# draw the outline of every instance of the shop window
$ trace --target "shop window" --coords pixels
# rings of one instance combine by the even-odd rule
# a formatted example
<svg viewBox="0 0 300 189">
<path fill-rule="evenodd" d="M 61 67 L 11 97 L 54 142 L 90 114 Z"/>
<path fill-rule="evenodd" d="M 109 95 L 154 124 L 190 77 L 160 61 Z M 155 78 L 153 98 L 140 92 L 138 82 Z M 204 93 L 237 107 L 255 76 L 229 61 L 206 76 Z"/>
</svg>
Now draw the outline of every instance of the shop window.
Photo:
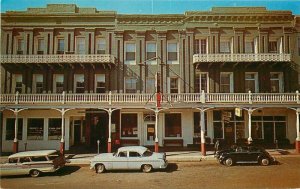
<svg viewBox="0 0 300 189">
<path fill-rule="evenodd" d="M 48 127 L 48 139 L 51 140 L 59 140 L 61 137 L 61 129 L 62 119 L 60 118 L 49 118 Z"/>
<path fill-rule="evenodd" d="M 253 121 L 251 123 L 251 135 L 253 139 L 259 139 L 263 138 L 262 135 L 262 124 L 261 122 Z"/>
<path fill-rule="evenodd" d="M 181 114 L 179 113 L 166 113 L 165 116 L 165 137 L 175 137 L 179 138 L 182 137 L 182 133 L 181 118 Z"/>
<path fill-rule="evenodd" d="M 44 118 L 28 118 L 27 127 L 27 139 L 30 140 L 43 140 L 44 124 Z"/>
<path fill-rule="evenodd" d="M 223 126 L 221 122 L 213 122 L 214 132 L 214 138 L 223 138 Z"/>
<path fill-rule="evenodd" d="M 138 117 L 136 113 L 124 113 L 122 114 L 121 115 L 121 137 L 137 137 L 138 135 L 138 124 L 137 117 Z"/>
<path fill-rule="evenodd" d="M 15 136 L 15 118 L 7 118 L 6 121 L 6 135 L 5 139 L 8 140 L 14 140 Z M 18 140 L 22 140 L 23 128 L 23 120 L 22 118 L 18 118 L 18 123 L 17 138 Z"/>
</svg>

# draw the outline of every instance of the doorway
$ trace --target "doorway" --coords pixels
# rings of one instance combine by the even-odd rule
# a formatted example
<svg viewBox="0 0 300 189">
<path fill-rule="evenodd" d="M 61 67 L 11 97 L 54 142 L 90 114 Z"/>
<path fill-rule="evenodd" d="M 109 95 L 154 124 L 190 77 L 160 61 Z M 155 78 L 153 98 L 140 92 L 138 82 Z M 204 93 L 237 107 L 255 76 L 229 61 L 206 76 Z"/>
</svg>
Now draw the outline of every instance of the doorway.
<svg viewBox="0 0 300 189">
<path fill-rule="evenodd" d="M 266 143 L 274 143 L 274 131 L 273 122 L 264 122 L 264 139 Z"/>
<path fill-rule="evenodd" d="M 82 129 L 81 120 L 74 120 L 74 125 L 73 123 L 74 129 L 74 145 L 79 144 L 81 143 Z"/>
<path fill-rule="evenodd" d="M 144 144 L 148 146 L 153 146 L 155 141 L 155 123 L 145 123 L 145 133 L 144 131 L 145 136 L 145 140 Z"/>
<path fill-rule="evenodd" d="M 235 133 L 234 122 L 224 122 L 224 135 L 227 145 L 231 145 L 235 143 Z"/>
</svg>

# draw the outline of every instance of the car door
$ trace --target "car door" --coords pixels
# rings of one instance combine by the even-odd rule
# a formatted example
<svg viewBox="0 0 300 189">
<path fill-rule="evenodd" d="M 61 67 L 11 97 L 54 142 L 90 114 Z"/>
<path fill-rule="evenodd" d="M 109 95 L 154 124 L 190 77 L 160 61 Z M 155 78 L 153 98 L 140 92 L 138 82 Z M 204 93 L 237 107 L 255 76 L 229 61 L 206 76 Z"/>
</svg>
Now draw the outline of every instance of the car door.
<svg viewBox="0 0 300 189">
<path fill-rule="evenodd" d="M 137 152 L 133 151 L 129 151 L 128 162 L 128 169 L 139 169 L 141 168 L 141 164 L 142 162 L 141 163 L 142 158 L 140 154 Z"/>
<path fill-rule="evenodd" d="M 22 174 L 20 170 L 21 169 L 21 165 L 18 162 L 18 158 L 11 158 L 8 163 L 2 164 L 1 165 L 1 169 L 0 169 L 1 171 L 0 172 L 1 176 L 14 175 L 18 175 Z"/>
<path fill-rule="evenodd" d="M 249 150 L 249 157 L 248 161 L 252 162 L 256 162 L 258 161 L 258 157 L 261 153 L 260 149 L 255 147 L 250 147 Z"/>
<path fill-rule="evenodd" d="M 112 164 L 112 169 L 128 169 L 127 161 L 128 163 L 127 151 L 121 151 L 113 157 Z"/>
<path fill-rule="evenodd" d="M 21 157 L 19 160 L 20 169 L 20 173 L 24 174 L 28 174 L 30 172 L 31 168 L 31 159 L 28 157 Z"/>
<path fill-rule="evenodd" d="M 236 162 L 242 162 L 240 163 L 248 161 L 248 149 L 245 147 L 239 147 L 235 150 L 237 151 L 233 154 L 235 154 L 235 158 Z"/>
</svg>

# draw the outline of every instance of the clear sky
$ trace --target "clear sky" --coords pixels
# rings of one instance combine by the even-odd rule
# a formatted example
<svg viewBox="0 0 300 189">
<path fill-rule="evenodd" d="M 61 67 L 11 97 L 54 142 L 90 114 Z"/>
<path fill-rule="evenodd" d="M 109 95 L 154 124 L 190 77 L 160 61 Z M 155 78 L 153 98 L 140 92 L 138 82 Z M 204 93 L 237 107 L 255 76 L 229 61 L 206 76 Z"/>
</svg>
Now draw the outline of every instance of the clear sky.
<svg viewBox="0 0 300 189">
<path fill-rule="evenodd" d="M 214 6 L 262 6 L 267 7 L 268 10 L 290 10 L 295 14 L 300 15 L 300 0 L 1 0 L 1 12 L 5 12 L 8 10 L 25 10 L 29 7 L 46 7 L 46 4 L 63 4 L 61 3 L 69 4 L 67 3 L 76 4 L 80 7 L 94 7 L 100 10 L 112 10 L 116 11 L 120 14 L 177 14 L 177 13 L 181 14 L 189 10 L 210 10 Z"/>
</svg>

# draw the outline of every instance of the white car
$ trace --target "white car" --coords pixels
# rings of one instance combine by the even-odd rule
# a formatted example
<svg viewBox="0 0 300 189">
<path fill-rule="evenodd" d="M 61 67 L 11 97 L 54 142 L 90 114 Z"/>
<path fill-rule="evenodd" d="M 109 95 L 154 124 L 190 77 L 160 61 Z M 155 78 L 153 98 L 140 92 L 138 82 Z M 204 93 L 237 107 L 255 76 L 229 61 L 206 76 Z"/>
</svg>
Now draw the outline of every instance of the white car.
<svg viewBox="0 0 300 189">
<path fill-rule="evenodd" d="M 38 151 L 26 151 L 13 154 L 8 157 L 8 162 L 3 164 L 0 164 L 0 175 L 2 176 L 15 175 L 24 175 L 28 174 L 32 176 L 33 177 L 37 177 L 43 172 L 54 172 L 64 166 L 66 162 L 65 158 L 61 155 L 59 151 L 53 150 L 40 150 Z"/>
<path fill-rule="evenodd" d="M 151 152 L 148 148 L 141 146 L 128 146 L 119 148 L 116 153 L 106 153 L 100 154 L 96 156 L 92 159 L 90 164 L 90 168 L 95 170 L 97 174 L 98 173 L 102 173 L 106 170 L 142 170 L 147 173 L 152 171 L 152 169 L 164 169 L 167 167 L 168 163 L 166 159 L 166 153 L 159 153 Z"/>
</svg>

